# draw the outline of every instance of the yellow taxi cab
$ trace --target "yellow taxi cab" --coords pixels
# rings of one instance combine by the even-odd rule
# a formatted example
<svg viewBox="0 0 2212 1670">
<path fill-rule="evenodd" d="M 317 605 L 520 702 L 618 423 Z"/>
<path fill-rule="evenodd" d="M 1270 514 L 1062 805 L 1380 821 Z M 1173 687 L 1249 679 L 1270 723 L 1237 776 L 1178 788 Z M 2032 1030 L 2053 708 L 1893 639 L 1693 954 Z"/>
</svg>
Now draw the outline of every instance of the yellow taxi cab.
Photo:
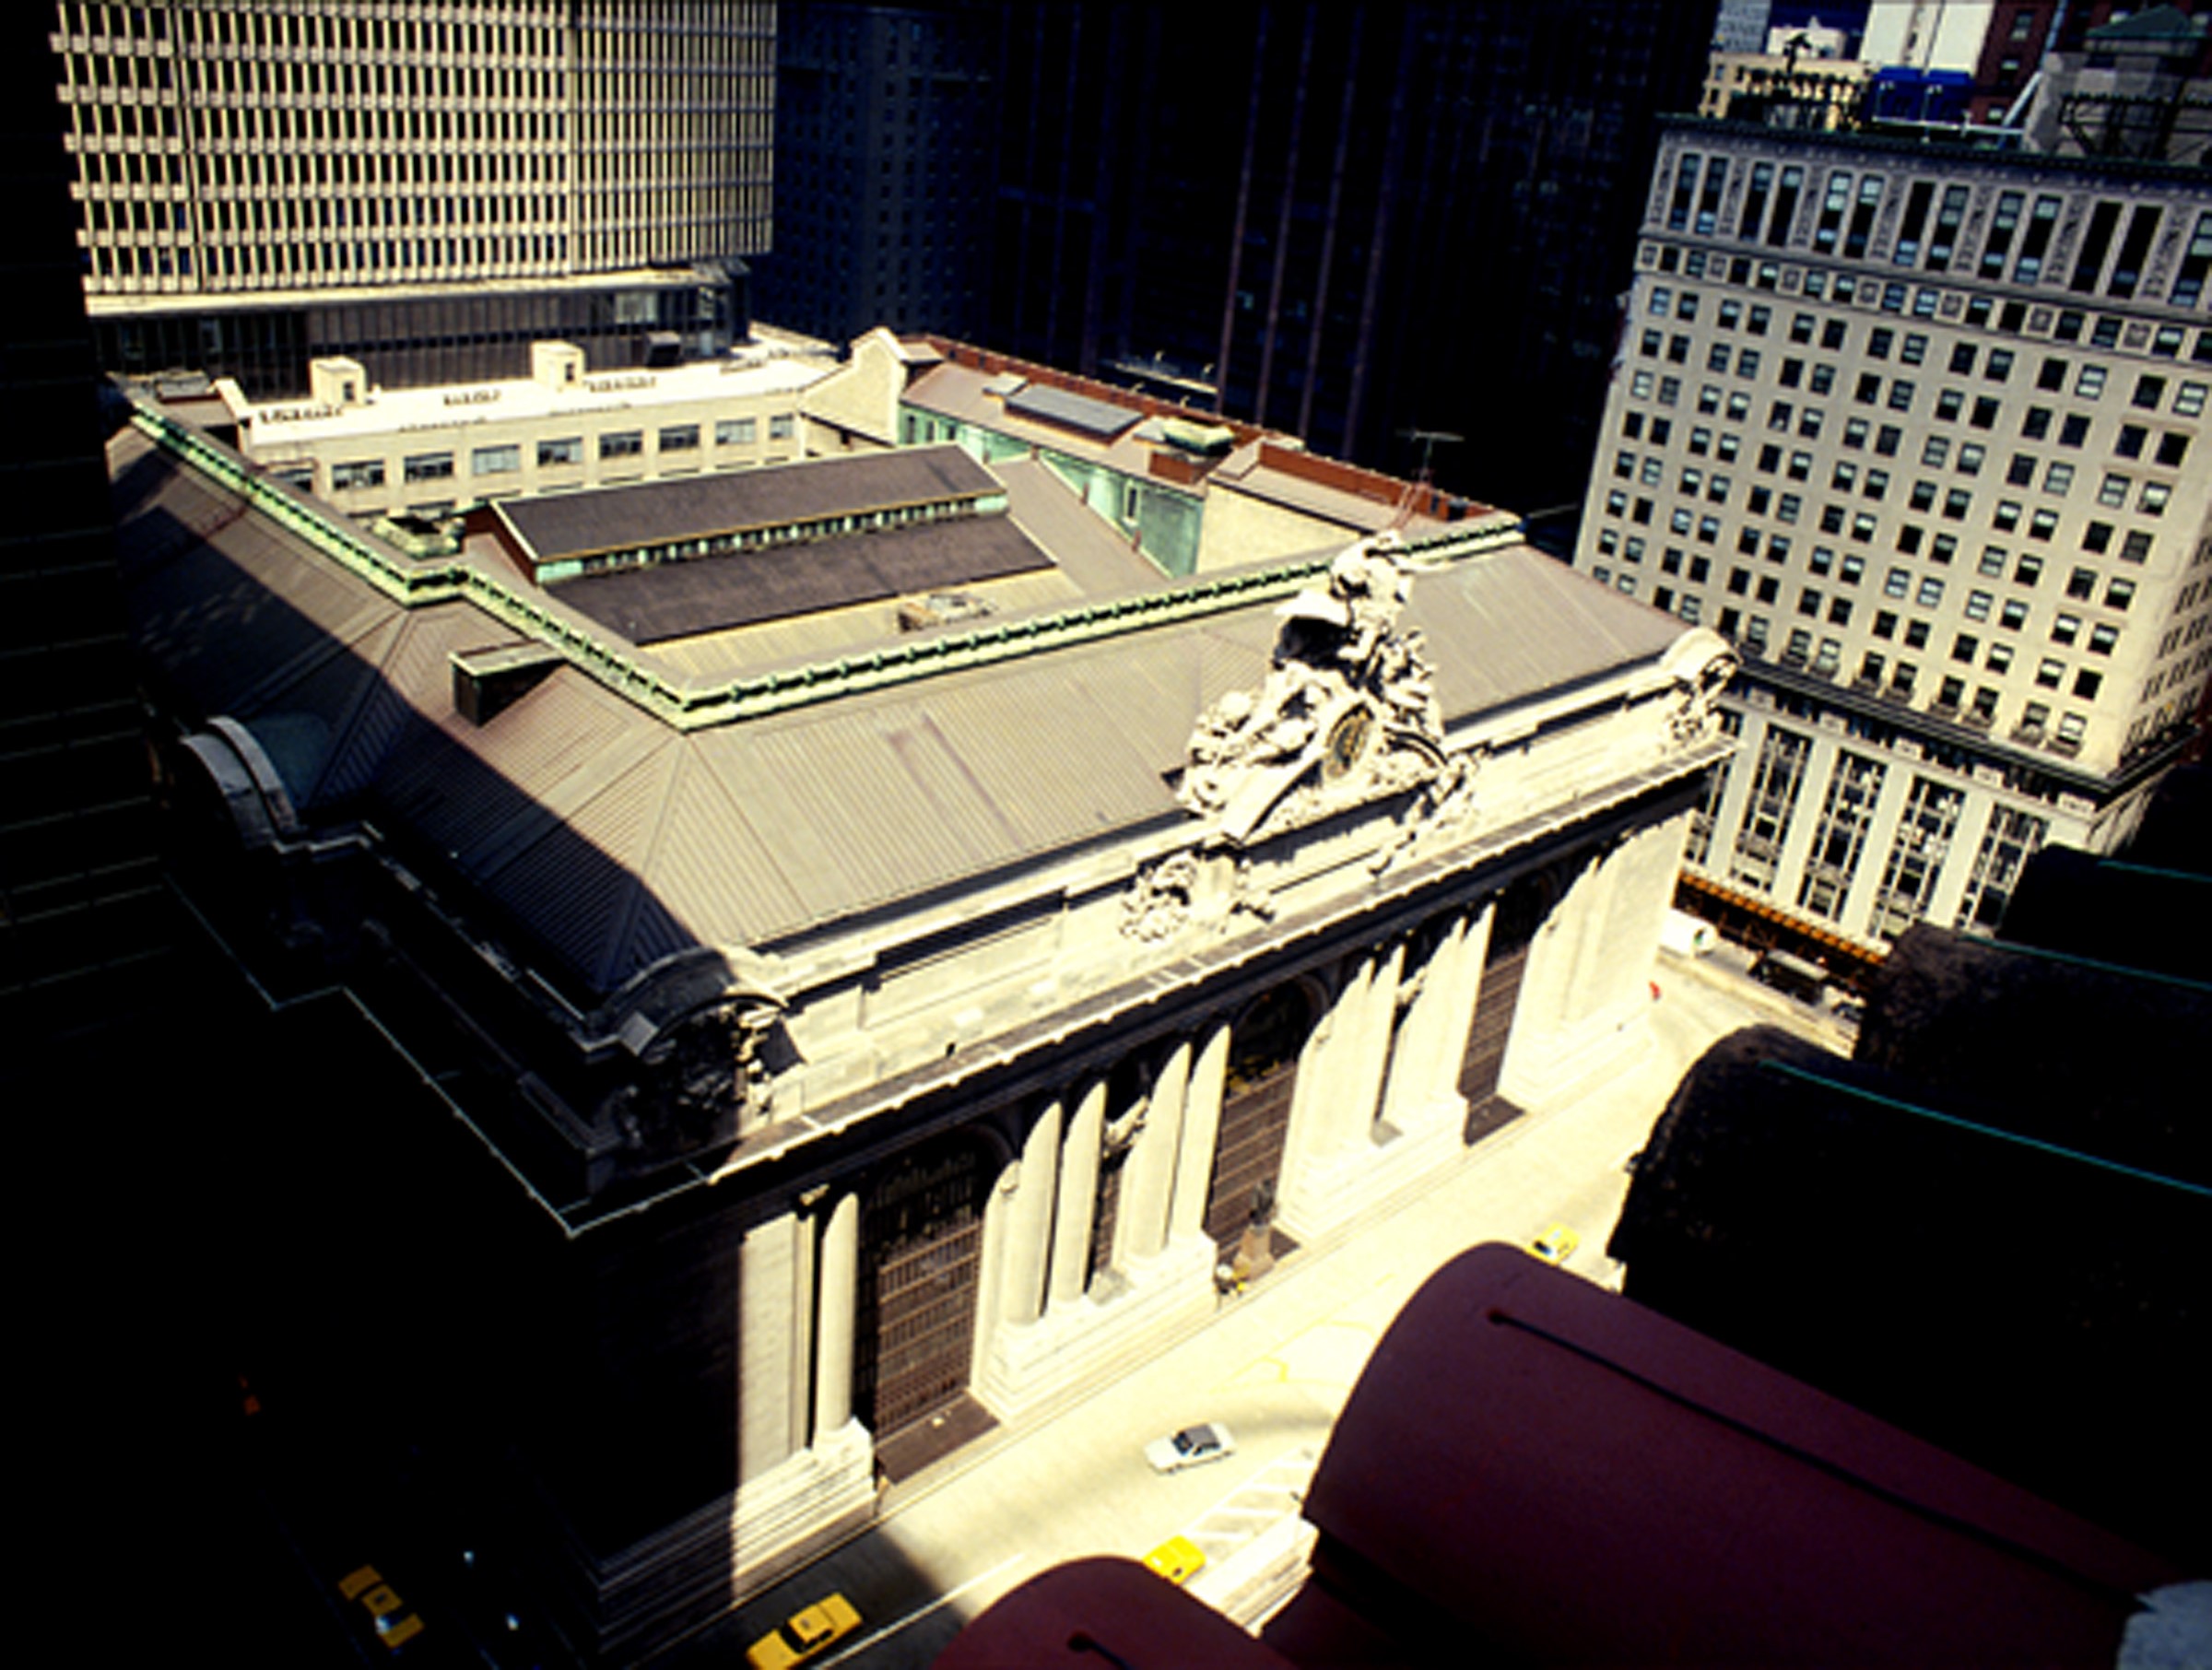
<svg viewBox="0 0 2212 1670">
<path fill-rule="evenodd" d="M 387 1651 L 395 1652 L 425 1629 L 421 1617 L 406 1610 L 406 1604 L 372 1566 L 363 1565 L 341 1579 L 338 1587 L 342 1596 L 365 1609 L 377 1639 Z"/>
<path fill-rule="evenodd" d="M 1188 1537 L 1179 1535 L 1171 1537 L 1144 1557 L 1144 1564 L 1163 1578 L 1180 1587 L 1206 1564 L 1205 1553 Z"/>
<path fill-rule="evenodd" d="M 1549 1264 L 1563 1264 L 1580 1244 L 1579 1233 L 1563 1224 L 1555 1223 L 1547 1227 L 1530 1243 L 1529 1252 Z"/>
<path fill-rule="evenodd" d="M 833 1594 L 818 1603 L 803 1609 L 755 1643 L 747 1652 L 747 1664 L 753 1670 L 785 1670 L 813 1658 L 860 1626 L 860 1615 L 841 1594 Z"/>
</svg>

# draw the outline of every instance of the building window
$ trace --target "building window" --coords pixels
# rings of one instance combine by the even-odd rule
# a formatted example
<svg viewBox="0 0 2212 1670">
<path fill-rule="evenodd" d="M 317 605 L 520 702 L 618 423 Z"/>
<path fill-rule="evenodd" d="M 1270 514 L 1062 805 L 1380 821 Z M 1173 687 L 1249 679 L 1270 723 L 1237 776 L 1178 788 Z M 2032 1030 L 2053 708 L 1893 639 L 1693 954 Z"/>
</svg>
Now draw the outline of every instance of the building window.
<svg viewBox="0 0 2212 1670">
<path fill-rule="evenodd" d="M 584 443 L 582 436 L 540 441 L 537 444 L 537 464 L 540 468 L 579 465 L 583 462 Z"/>
<path fill-rule="evenodd" d="M 1817 916 L 1836 920 L 1860 859 L 1887 768 L 1880 761 L 1840 750 L 1827 789 L 1798 894 L 1797 904 Z"/>
<path fill-rule="evenodd" d="M 382 487 L 385 482 L 385 465 L 382 459 L 335 462 L 331 466 L 331 486 L 334 490 L 347 490 Z"/>
<path fill-rule="evenodd" d="M 409 484 L 452 478 L 454 473 L 453 457 L 450 452 L 410 455 L 405 458 L 403 465 L 403 479 Z"/>
<path fill-rule="evenodd" d="M 757 435 L 757 418 L 747 418 L 718 420 L 715 425 L 714 437 L 715 444 L 721 446 L 755 444 Z"/>
<path fill-rule="evenodd" d="M 1771 888 L 1801 786 L 1810 747 L 1809 738 L 1770 725 L 1764 736 L 1741 824 L 1735 837 L 1729 870 L 1730 878 L 1764 891 Z"/>
<path fill-rule="evenodd" d="M 697 450 L 700 444 L 700 428 L 696 424 L 662 427 L 657 437 L 658 451 L 665 453 Z"/>
<path fill-rule="evenodd" d="M 1964 890 L 1955 925 L 1961 930 L 1990 932 L 2000 923 L 2024 864 L 2044 842 L 2049 820 L 2015 809 L 1996 806 L 1992 811 Z M 1994 713 L 1994 693 L 1990 691 L 1990 711 Z"/>
<path fill-rule="evenodd" d="M 643 453 L 643 431 L 618 431 L 602 434 L 599 439 L 598 455 L 601 460 L 638 457 Z"/>
<path fill-rule="evenodd" d="M 795 417 L 791 414 L 779 414 L 771 416 L 769 434 L 771 441 L 791 440 L 795 432 Z"/>
<path fill-rule="evenodd" d="M 521 446 L 516 444 L 475 448 L 471 454 L 471 473 L 478 476 L 515 473 L 521 470 Z"/>
<path fill-rule="evenodd" d="M 1870 930 L 1877 937 L 1893 938 L 1922 916 L 1936 884 L 1963 804 L 1963 792 L 1928 778 L 1915 776 L 1875 897 Z"/>
</svg>

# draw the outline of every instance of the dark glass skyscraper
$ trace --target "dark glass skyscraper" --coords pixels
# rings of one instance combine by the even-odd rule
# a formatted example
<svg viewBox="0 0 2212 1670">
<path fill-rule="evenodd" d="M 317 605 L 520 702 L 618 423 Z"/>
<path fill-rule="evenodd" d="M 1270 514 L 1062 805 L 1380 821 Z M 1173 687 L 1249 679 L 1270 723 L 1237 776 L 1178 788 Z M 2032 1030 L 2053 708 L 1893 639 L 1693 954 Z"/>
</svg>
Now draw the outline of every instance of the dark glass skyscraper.
<svg viewBox="0 0 2212 1670">
<path fill-rule="evenodd" d="M 1223 412 L 1302 434 L 1318 451 L 1408 472 L 1420 467 L 1424 430 L 1456 435 L 1434 454 L 1440 482 L 1532 511 L 1578 495 L 1611 357 L 1656 112 L 1692 104 L 1712 24 L 1710 10 L 1626 0 L 1602 5 L 1295 5 L 1261 2 L 1191 13 L 1162 6 L 1021 8 L 1009 29 L 994 331 L 1016 352 L 1110 376 L 1159 357 L 1194 383 L 1214 385 Z"/>
<path fill-rule="evenodd" d="M 785 6 L 780 222 L 787 235 L 814 214 L 857 217 L 849 230 L 814 245 L 789 238 L 777 298 L 817 288 L 813 317 L 904 322 L 927 292 L 899 274 L 988 267 L 991 289 L 980 324 L 947 299 L 939 322 L 1018 355 L 1169 394 L 1304 436 L 1317 451 L 1410 473 L 1421 465 L 1424 429 L 1462 437 L 1436 446 L 1435 475 L 1445 486 L 1530 511 L 1578 499 L 1604 394 L 1657 112 L 1694 106 L 1712 10 L 1632 0 L 1571 7 L 1538 3 L 1304 6 L 1264 0 L 1205 7 L 1089 4 L 945 8 L 805 5 Z M 968 204 L 986 171 L 994 175 L 996 213 L 986 235 Z M 813 43 L 825 18 L 837 19 L 841 59 Z"/>
</svg>

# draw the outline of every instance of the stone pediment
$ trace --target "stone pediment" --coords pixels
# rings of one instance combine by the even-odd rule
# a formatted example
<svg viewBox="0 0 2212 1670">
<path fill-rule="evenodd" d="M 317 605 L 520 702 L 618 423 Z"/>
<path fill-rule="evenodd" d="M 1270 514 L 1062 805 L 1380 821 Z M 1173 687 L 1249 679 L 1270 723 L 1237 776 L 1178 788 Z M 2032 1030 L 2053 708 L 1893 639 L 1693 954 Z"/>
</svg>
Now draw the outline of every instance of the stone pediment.
<svg viewBox="0 0 2212 1670">
<path fill-rule="evenodd" d="M 1220 840 L 1239 847 L 1430 782 L 1445 769 L 1442 724 L 1433 692 L 1433 670 L 1418 634 L 1396 628 L 1407 589 L 1407 570 L 1396 554 L 1397 535 L 1387 532 L 1350 546 L 1331 563 L 1324 590 L 1307 589 L 1286 603 L 1269 672 L 1257 691 L 1231 691 L 1202 716 L 1191 738 L 1178 798 L 1188 810 L 1211 821 Z"/>
</svg>

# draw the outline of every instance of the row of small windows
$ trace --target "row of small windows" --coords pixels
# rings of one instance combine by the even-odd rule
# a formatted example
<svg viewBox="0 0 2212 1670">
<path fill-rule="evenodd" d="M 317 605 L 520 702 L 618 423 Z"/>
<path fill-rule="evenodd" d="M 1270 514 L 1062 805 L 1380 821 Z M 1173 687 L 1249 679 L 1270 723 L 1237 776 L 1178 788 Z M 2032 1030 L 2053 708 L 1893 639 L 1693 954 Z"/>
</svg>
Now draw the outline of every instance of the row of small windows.
<svg viewBox="0 0 2212 1670">
<path fill-rule="evenodd" d="M 2065 345 L 2086 340 L 2092 348 L 2112 349 L 2125 344 L 2130 351 L 2147 350 L 2156 358 L 2177 359 L 2189 335 L 2183 325 L 2131 322 L 2114 314 L 2090 315 L 2080 308 L 2034 308 L 2018 299 L 2001 302 L 1989 295 L 1961 296 L 1931 286 L 1866 280 L 1847 273 L 1831 276 L 1821 269 L 1801 269 L 1667 244 L 1647 245 L 1641 259 L 1661 273 L 1753 288 L 1764 291 L 1790 290 L 1812 300 L 1877 308 L 1882 312 L 1932 320 L 1958 316 L 1969 329 L 2019 334 L 2027 330 Z M 2200 363 L 2212 363 L 2212 330 L 2198 330 L 2191 357 Z"/>
<path fill-rule="evenodd" d="M 377 458 L 335 462 L 331 466 L 331 487 L 335 491 L 383 487 L 387 479 L 385 460 Z M 469 454 L 470 474 L 480 477 L 519 472 L 524 450 L 519 442 L 474 448 Z M 449 451 L 407 455 L 401 460 L 401 480 L 410 484 L 450 479 L 455 475 L 455 454 Z M 576 436 L 543 439 L 535 443 L 535 463 L 540 469 L 582 465 L 586 456 L 586 439 Z M 645 452 L 645 432 L 641 430 L 606 431 L 597 437 L 596 454 L 602 461 L 641 457 Z M 703 429 L 698 423 L 663 427 L 654 438 L 658 453 L 664 456 L 701 448 Z M 713 427 L 713 444 L 718 447 L 753 445 L 758 440 L 758 419 L 749 417 L 718 420 Z M 785 414 L 771 416 L 768 431 L 771 441 L 791 441 L 795 435 L 795 416 Z"/>
<path fill-rule="evenodd" d="M 2136 298 L 2168 206 L 2099 199 L 2092 206 L 2065 278 L 2068 290 L 2124 300 Z M 2050 259 L 2065 205 L 2058 194 L 1998 190 L 1973 273 L 1979 278 L 2031 286 L 2052 276 Z M 1966 184 L 1921 179 L 1909 182 L 1888 258 L 1894 265 L 1934 273 L 1948 273 L 1959 257 L 1959 233 L 1968 218 L 1971 190 Z M 1818 253 L 1866 259 L 1892 182 L 1884 174 L 1835 166 L 1817 187 L 1808 246 Z M 1802 165 L 1755 161 L 1738 173 L 1744 183 L 1731 230 L 1736 239 L 1777 249 L 1791 246 L 1809 175 Z M 1732 171 L 1730 158 L 1685 151 L 1677 159 L 1664 221 L 1667 229 L 1704 237 L 1718 236 Z M 2174 306 L 2194 307 L 2202 300 L 2212 267 L 2212 211 L 2198 213 L 2165 298 Z"/>
<path fill-rule="evenodd" d="M 2015 349 L 1962 340 L 1952 345 L 1945 364 L 1952 376 L 1971 377 L 1979 370 L 1982 381 L 2007 385 L 2019 360 Z M 2206 384 L 2147 371 L 2137 374 L 2130 404 L 2142 409 L 2158 410 L 2171 387 L 2176 394 L 2175 415 L 2195 417 L 2203 412 Z M 1894 356 L 1904 365 L 1919 368 L 1927 362 L 1930 342 L 1926 334 L 1871 325 L 1858 349 L 1861 359 L 1885 361 Z M 1761 349 L 1715 340 L 1707 345 L 1705 363 L 1710 370 L 1747 380 L 1757 377 L 1765 365 Z M 1809 386 L 1814 394 L 1827 394 L 1835 382 L 1837 366 L 1784 353 L 1776 365 L 1777 380 L 1785 387 Z M 1639 337 L 1639 356 L 1687 366 L 1694 347 L 1692 336 L 1647 326 Z M 1699 292 L 1653 286 L 1648 300 L 1648 312 L 1694 320 Z M 1771 309 L 1755 304 L 1746 315 L 1736 304 L 1726 301 L 1718 312 L 1721 329 L 1735 330 L 1740 323 L 1749 335 L 1765 335 L 1771 322 Z M 2065 390 L 2072 362 L 2062 355 L 2046 355 L 2037 366 L 2036 388 L 2052 393 Z M 2090 401 L 2101 396 L 2109 371 L 2103 365 L 2083 364 L 2076 370 L 2076 394 Z M 1843 352 L 1849 340 L 1847 321 L 1831 318 L 1823 323 L 1819 346 L 1826 351 Z M 1883 385 L 1881 372 L 1861 371 L 1854 386 L 1854 398 L 1864 404 L 1878 400 Z M 1792 345 L 1812 345 L 1816 322 L 1812 313 L 1795 312 L 1788 330 Z M 1902 403 L 1911 404 L 1911 383 Z M 1651 376 L 1639 373 L 1647 388 Z"/>
</svg>

